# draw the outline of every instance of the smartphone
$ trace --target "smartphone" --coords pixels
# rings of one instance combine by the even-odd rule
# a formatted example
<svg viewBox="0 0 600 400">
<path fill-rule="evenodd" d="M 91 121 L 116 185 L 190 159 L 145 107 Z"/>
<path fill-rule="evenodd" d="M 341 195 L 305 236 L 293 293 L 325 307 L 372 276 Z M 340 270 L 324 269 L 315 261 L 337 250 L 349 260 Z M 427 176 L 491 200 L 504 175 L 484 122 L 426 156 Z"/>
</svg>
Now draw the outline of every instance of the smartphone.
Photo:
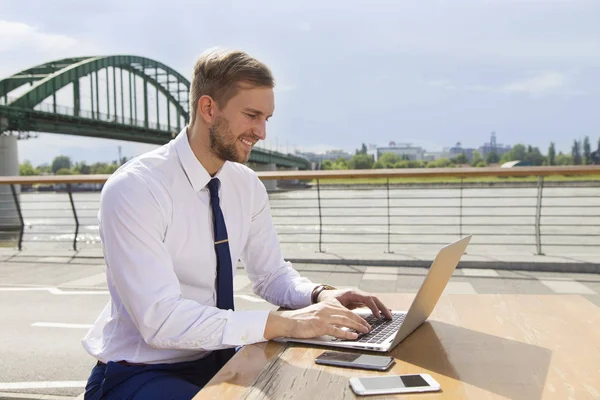
<svg viewBox="0 0 600 400">
<path fill-rule="evenodd" d="M 379 356 L 362 354 L 327 351 L 317 357 L 314 361 L 318 364 L 345 367 L 371 370 L 384 371 L 390 368 L 395 362 L 394 357 L 384 356 Z"/>
<path fill-rule="evenodd" d="M 352 389 L 356 394 L 361 395 L 390 394 L 403 393 L 425 392 L 440 391 L 440 385 L 434 378 L 427 374 L 415 374 L 411 375 L 394 375 L 382 376 L 360 377 L 350 378 L 349 382 Z"/>
</svg>

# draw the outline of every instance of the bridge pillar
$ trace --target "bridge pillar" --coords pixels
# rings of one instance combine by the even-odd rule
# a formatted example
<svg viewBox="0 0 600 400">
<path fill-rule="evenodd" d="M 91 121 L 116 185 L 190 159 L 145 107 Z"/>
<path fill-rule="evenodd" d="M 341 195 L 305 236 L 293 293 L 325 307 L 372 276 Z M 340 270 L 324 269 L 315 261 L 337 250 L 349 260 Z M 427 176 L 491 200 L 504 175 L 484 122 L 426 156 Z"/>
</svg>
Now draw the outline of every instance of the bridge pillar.
<svg viewBox="0 0 600 400">
<path fill-rule="evenodd" d="M 14 231 L 17 236 L 20 223 L 16 207 L 14 203 L 13 196 L 10 185 L 0 185 L 0 241 L 9 235 L 15 236 L 4 231 Z M 17 136 L 11 135 L 0 135 L 0 176 L 15 176 L 19 175 L 18 155 Z M 18 195 L 20 192 L 20 185 L 15 186 Z"/>
<path fill-rule="evenodd" d="M 256 164 L 252 163 L 249 167 L 258 172 L 261 171 L 275 171 L 277 170 L 276 165 L 275 163 L 265 164 Z M 277 190 L 277 181 L 275 180 L 264 180 L 262 181 L 268 191 L 272 191 Z"/>
</svg>

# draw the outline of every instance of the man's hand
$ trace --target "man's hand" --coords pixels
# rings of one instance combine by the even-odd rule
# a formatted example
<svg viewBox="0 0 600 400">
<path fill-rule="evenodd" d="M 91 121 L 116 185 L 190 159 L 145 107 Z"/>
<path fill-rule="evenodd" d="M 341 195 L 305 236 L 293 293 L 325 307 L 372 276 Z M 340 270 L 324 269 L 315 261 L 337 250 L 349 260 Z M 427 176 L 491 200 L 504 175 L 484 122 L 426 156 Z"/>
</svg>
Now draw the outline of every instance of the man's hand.
<svg viewBox="0 0 600 400">
<path fill-rule="evenodd" d="M 360 307 L 368 307 L 376 318 L 380 318 L 382 314 L 387 319 L 392 319 L 392 315 L 390 311 L 378 298 L 360 290 L 352 290 L 348 289 L 346 290 L 325 290 L 320 293 L 317 299 L 318 302 L 327 301 L 332 299 L 336 299 L 342 305 L 349 309 L 354 309 Z"/>
<path fill-rule="evenodd" d="M 348 331 L 342 328 L 350 328 L 362 333 L 366 333 L 370 331 L 370 326 L 365 320 L 344 306 L 337 299 L 333 298 L 298 310 L 294 310 L 279 312 L 271 312 L 268 317 L 264 335 L 265 339 L 269 340 L 274 338 L 283 336 L 297 338 L 313 338 L 324 335 L 329 335 L 338 338 L 352 340 L 358 337 L 357 333 Z"/>
</svg>

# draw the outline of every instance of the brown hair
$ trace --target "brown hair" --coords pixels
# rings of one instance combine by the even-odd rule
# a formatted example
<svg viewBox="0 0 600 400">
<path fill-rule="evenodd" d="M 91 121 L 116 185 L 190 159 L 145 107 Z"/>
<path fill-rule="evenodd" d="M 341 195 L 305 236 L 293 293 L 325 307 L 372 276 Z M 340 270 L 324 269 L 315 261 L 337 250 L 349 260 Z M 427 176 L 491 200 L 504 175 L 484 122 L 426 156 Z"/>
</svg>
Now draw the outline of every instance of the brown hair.
<svg viewBox="0 0 600 400">
<path fill-rule="evenodd" d="M 254 87 L 274 87 L 275 83 L 271 72 L 266 65 L 241 51 L 221 49 L 217 48 L 208 50 L 201 54 L 195 64 L 190 89 L 190 125 L 194 124 L 196 117 L 196 112 L 199 99 L 205 95 L 212 97 L 217 103 L 220 108 L 225 107 L 227 103 L 237 92 L 239 88 L 239 83 L 247 83 Z"/>
</svg>

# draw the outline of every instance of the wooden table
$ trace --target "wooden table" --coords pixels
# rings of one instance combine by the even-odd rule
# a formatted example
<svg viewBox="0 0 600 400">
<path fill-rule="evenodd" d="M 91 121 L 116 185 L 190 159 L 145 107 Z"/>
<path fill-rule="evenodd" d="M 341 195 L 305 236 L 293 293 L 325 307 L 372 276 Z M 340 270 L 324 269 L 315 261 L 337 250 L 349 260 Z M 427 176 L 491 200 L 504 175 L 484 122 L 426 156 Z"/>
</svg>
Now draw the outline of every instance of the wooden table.
<svg viewBox="0 0 600 400">
<path fill-rule="evenodd" d="M 440 383 L 442 391 L 435 393 L 403 395 L 370 396 L 365 399 L 394 398 L 423 400 L 440 399 L 504 399 L 527 400 L 550 399 L 600 399 L 600 308 L 581 296 L 557 295 L 448 295 L 442 297 L 429 320 L 388 354 L 396 358 L 396 365 L 385 373 L 317 365 L 313 360 L 327 348 L 321 347 L 271 342 L 246 346 L 195 396 L 194 400 L 239 398 L 332 400 L 357 398 L 347 383 L 350 377 L 361 376 L 418 373 L 429 373 Z M 379 296 L 389 308 L 407 310 L 414 295 L 402 294 L 383 294 Z"/>
</svg>

